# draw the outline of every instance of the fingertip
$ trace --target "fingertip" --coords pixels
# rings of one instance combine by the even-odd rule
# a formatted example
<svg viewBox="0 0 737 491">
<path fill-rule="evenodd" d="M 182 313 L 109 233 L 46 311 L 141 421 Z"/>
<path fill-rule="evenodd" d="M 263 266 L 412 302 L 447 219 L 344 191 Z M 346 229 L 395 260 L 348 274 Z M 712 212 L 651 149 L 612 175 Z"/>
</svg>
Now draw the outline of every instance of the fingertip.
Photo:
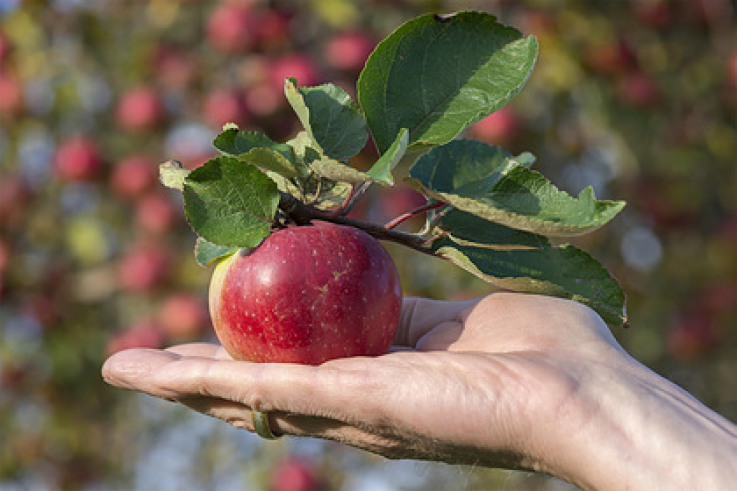
<svg viewBox="0 0 737 491">
<path fill-rule="evenodd" d="M 110 356 L 104 363 L 101 370 L 102 377 L 108 384 L 122 388 L 132 389 L 136 388 L 136 382 L 150 377 L 153 372 L 165 364 L 177 359 L 181 358 L 180 355 L 159 350 L 137 348 L 120 351 Z"/>
</svg>

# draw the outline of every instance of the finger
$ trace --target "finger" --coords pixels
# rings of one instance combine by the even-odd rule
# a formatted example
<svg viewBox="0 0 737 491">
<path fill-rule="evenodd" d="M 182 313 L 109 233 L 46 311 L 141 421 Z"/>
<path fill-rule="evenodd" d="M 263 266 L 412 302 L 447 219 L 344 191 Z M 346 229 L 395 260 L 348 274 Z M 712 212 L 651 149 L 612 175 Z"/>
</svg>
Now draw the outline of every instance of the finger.
<svg viewBox="0 0 737 491">
<path fill-rule="evenodd" d="M 480 299 L 458 302 L 433 300 L 424 298 L 406 297 L 403 302 L 399 325 L 394 341 L 394 345 L 415 348 L 420 339 L 440 324 L 461 322 L 469 309 L 478 303 Z"/>
<path fill-rule="evenodd" d="M 360 358 L 346 359 L 347 369 L 338 369 L 340 362 L 318 367 L 305 365 L 254 363 L 198 357 L 184 357 L 169 351 L 136 349 L 119 352 L 108 359 L 103 368 L 103 375 L 110 384 L 123 388 L 137 390 L 166 399 L 181 399 L 191 397 L 216 397 L 262 411 L 277 411 L 342 420 L 351 419 L 382 418 L 381 403 L 385 396 L 375 397 L 376 393 L 385 390 L 372 363 L 362 362 Z M 357 405 L 355 400 L 363 400 L 363 404 Z"/>
<path fill-rule="evenodd" d="M 146 388 L 147 381 L 160 367 L 182 358 L 179 354 L 170 351 L 138 348 L 140 349 L 129 349 L 118 352 L 108 358 L 102 366 L 102 376 L 107 383 L 122 388 L 134 390 L 139 390 L 150 393 Z"/>
</svg>

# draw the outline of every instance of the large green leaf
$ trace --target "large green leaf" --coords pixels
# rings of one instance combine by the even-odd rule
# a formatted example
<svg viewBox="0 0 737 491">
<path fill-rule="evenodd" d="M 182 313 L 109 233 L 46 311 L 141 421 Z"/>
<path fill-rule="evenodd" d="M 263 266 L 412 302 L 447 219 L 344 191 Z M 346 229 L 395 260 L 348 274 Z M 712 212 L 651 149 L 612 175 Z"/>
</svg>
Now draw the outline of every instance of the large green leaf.
<svg viewBox="0 0 737 491">
<path fill-rule="evenodd" d="M 404 24 L 378 45 L 367 61 L 358 81 L 358 98 L 378 149 L 382 153 L 388 149 L 402 127 L 410 130 L 409 150 L 447 143 L 460 133 L 464 128 L 501 108 L 522 89 L 531 74 L 537 55 L 537 40 L 533 37 L 522 38 L 518 30 L 498 24 L 494 16 L 477 12 L 464 12 L 451 16 L 424 15 Z"/>
<path fill-rule="evenodd" d="M 279 200 L 279 195 L 276 184 L 256 167 L 237 158 L 222 156 L 210 160 L 188 174 L 184 184 L 185 209 L 188 221 L 197 234 L 213 244 L 228 247 L 255 247 L 269 234 Z"/>
<path fill-rule="evenodd" d="M 285 79 L 285 94 L 305 129 L 319 146 L 322 153 L 335 160 L 345 160 L 357 154 L 365 145 L 368 138 L 367 125 L 359 107 L 344 90 L 332 84 L 327 84 L 314 87 L 307 87 L 297 88 L 295 79 Z"/>
<path fill-rule="evenodd" d="M 433 247 L 437 255 L 446 259 L 486 281 L 505 289 L 556 296 L 575 300 L 591 307 L 606 321 L 611 324 L 626 324 L 625 296 L 620 286 L 601 264 L 585 252 L 572 246 L 500 250 L 455 244 L 448 236 L 435 241 Z"/>
<path fill-rule="evenodd" d="M 408 183 L 425 194 L 452 205 L 461 210 L 510 227 L 542 235 L 557 236 L 572 236 L 587 233 L 601 226 L 613 218 L 624 206 L 624 202 L 595 200 L 591 188 L 585 189 L 575 198 L 557 188 L 542 175 L 525 167 L 503 149 L 472 140 L 457 140 L 442 146 L 434 148 L 417 160 L 409 172 Z"/>
<path fill-rule="evenodd" d="M 448 212 L 444 213 L 436 226 L 450 236 L 452 240 L 458 244 L 502 249 L 527 247 L 532 248 L 541 248 L 551 246 L 547 237 L 508 227 L 456 209 L 452 209 Z"/>
</svg>

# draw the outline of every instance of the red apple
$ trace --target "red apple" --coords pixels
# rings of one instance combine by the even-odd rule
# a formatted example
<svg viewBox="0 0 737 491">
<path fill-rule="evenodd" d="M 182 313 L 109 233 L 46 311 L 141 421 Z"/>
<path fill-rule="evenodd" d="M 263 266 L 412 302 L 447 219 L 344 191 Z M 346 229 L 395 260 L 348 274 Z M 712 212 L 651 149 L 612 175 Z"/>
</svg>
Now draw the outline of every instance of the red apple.
<svg viewBox="0 0 737 491">
<path fill-rule="evenodd" d="M 637 64 L 637 59 L 633 50 L 627 42 L 623 40 L 613 42 L 601 43 L 588 46 L 583 55 L 584 63 L 593 71 L 600 74 L 610 76 L 621 74 L 634 68 Z"/>
<path fill-rule="evenodd" d="M 16 116 L 21 113 L 24 105 L 23 96 L 23 87 L 21 81 L 14 75 L 4 70 L 0 72 L 0 116 Z"/>
<path fill-rule="evenodd" d="M 63 141 L 59 146 L 54 157 L 54 164 L 56 172 L 60 179 L 67 181 L 85 181 L 94 179 L 101 173 L 103 164 L 102 158 L 96 144 L 90 137 L 84 136 L 76 136 Z"/>
<path fill-rule="evenodd" d="M 670 5 L 668 0 L 652 0 L 641 2 L 635 2 L 633 6 L 635 10 L 636 16 L 642 23 L 654 29 L 662 29 L 668 27 L 671 23 L 673 19 L 672 5 Z"/>
<path fill-rule="evenodd" d="M 158 92 L 151 87 L 142 86 L 133 88 L 124 93 L 119 100 L 116 107 L 116 121 L 122 128 L 132 131 L 142 131 L 152 129 L 162 122 L 164 115 L 164 104 Z"/>
<path fill-rule="evenodd" d="M 472 136 L 480 140 L 491 143 L 509 143 L 519 132 L 521 124 L 519 118 L 513 110 L 507 106 L 505 106 L 483 119 L 475 123 L 469 127 L 469 131 Z"/>
<path fill-rule="evenodd" d="M 110 185 L 113 192 L 119 197 L 123 199 L 134 199 L 140 196 L 147 191 L 154 187 L 158 179 L 157 164 L 153 159 L 147 156 L 139 154 L 135 154 L 124 158 L 117 163 L 113 168 L 110 177 Z"/>
<path fill-rule="evenodd" d="M 18 172 L 10 171 L 0 172 L 0 230 L 7 229 L 13 230 L 15 226 L 27 220 L 26 211 L 33 198 L 33 194 L 27 182 Z"/>
<path fill-rule="evenodd" d="M 737 87 L 737 49 L 730 54 L 728 61 L 728 80 L 733 86 Z"/>
<path fill-rule="evenodd" d="M 167 337 L 176 342 L 198 339 L 205 331 L 208 325 L 208 316 L 207 303 L 200 297 L 191 293 L 182 292 L 172 294 L 163 301 L 157 317 L 162 330 Z"/>
<path fill-rule="evenodd" d="M 153 244 L 140 244 L 133 247 L 118 261 L 118 282 L 120 287 L 125 290 L 135 292 L 142 292 L 149 291 L 161 285 L 166 278 L 169 267 L 169 257 L 166 250 Z"/>
<path fill-rule="evenodd" d="M 108 356 L 122 350 L 134 348 L 161 348 L 164 344 L 165 338 L 159 326 L 154 322 L 150 320 L 141 320 L 129 326 L 124 330 L 113 334 L 108 340 L 106 350 Z"/>
<path fill-rule="evenodd" d="M 650 107 L 657 103 L 660 97 L 660 92 L 656 80 L 649 75 L 639 70 L 636 70 L 627 74 L 618 82 L 617 89 L 617 93 L 620 99 L 625 103 L 631 106 L 642 108 Z"/>
<path fill-rule="evenodd" d="M 290 17 L 287 13 L 271 8 L 265 8 L 255 12 L 253 23 L 254 42 L 262 48 L 273 50 L 287 43 L 289 38 L 290 21 Z"/>
<path fill-rule="evenodd" d="M 206 121 L 212 126 L 220 130 L 225 123 L 235 123 L 241 126 L 247 124 L 247 113 L 245 99 L 242 93 L 235 89 L 221 87 L 214 90 L 206 95 L 203 105 L 203 111 Z"/>
<path fill-rule="evenodd" d="M 291 458 L 278 463 L 274 468 L 272 472 L 270 491 L 316 491 L 322 488 L 314 465 L 303 459 L 295 458 Z"/>
<path fill-rule="evenodd" d="M 164 86 L 171 87 L 178 90 L 185 89 L 195 78 L 198 74 L 198 59 L 183 48 L 171 45 L 161 44 L 154 50 L 150 59 L 151 67 L 156 74 L 157 80 L 161 81 Z"/>
<path fill-rule="evenodd" d="M 253 46 L 254 25 L 251 14 L 251 7 L 249 2 L 226 1 L 219 4 L 212 12 L 207 22 L 207 38 L 210 44 L 218 50 L 227 54 L 245 53 Z"/>
<path fill-rule="evenodd" d="M 391 257 L 375 239 L 359 229 L 330 223 L 317 222 L 312 226 L 291 227 L 274 232 L 258 247 L 248 252 L 244 249 L 218 264 L 212 278 L 210 288 L 210 311 L 217 336 L 233 358 L 258 362 L 288 362 L 308 364 L 319 364 L 335 358 L 364 355 L 373 356 L 385 353 L 393 338 L 398 322 L 402 298 L 399 276 Z"/>
<path fill-rule="evenodd" d="M 9 58 L 13 50 L 13 45 L 11 41 L 4 32 L 0 31 L 0 66 L 2 66 Z"/>
<path fill-rule="evenodd" d="M 686 360 L 697 359 L 717 349 L 721 341 L 721 337 L 712 318 L 708 315 L 696 313 L 681 314 L 670 327 L 667 333 L 666 344 L 668 353 L 675 358 Z"/>
<path fill-rule="evenodd" d="M 170 231 L 176 224 L 179 217 L 179 207 L 175 205 L 171 198 L 166 192 L 157 189 L 143 196 L 136 202 L 135 213 L 136 224 L 144 230 L 156 234 L 163 234 Z"/>
<path fill-rule="evenodd" d="M 337 34 L 328 41 L 325 49 L 328 63 L 335 68 L 346 71 L 357 72 L 363 68 L 366 60 L 373 50 L 376 44 L 372 36 L 368 33 L 364 31 L 348 31 Z"/>
<path fill-rule="evenodd" d="M 284 82 L 285 78 L 290 77 L 296 78 L 299 86 L 313 86 L 320 83 L 320 77 L 319 70 L 314 61 L 308 55 L 301 53 L 293 53 L 284 56 L 273 61 L 269 68 L 269 80 L 272 85 L 278 87 L 280 91 L 283 90 Z"/>
<path fill-rule="evenodd" d="M 261 117 L 272 115 L 281 107 L 286 103 L 282 87 L 282 85 L 273 85 L 269 83 L 264 83 L 251 87 L 246 93 L 245 100 L 249 113 Z"/>
</svg>

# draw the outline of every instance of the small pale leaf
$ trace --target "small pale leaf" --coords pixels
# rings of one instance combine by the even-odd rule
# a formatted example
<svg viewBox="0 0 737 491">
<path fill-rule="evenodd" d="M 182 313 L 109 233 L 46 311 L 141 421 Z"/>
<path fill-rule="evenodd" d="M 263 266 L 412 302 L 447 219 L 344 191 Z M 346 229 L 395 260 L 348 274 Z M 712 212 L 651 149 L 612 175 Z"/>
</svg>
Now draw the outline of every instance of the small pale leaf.
<svg viewBox="0 0 737 491">
<path fill-rule="evenodd" d="M 159 166 L 159 174 L 160 182 L 166 187 L 177 190 L 183 191 L 185 179 L 191 171 L 183 168 L 182 164 L 175 160 L 169 160 Z"/>
</svg>

